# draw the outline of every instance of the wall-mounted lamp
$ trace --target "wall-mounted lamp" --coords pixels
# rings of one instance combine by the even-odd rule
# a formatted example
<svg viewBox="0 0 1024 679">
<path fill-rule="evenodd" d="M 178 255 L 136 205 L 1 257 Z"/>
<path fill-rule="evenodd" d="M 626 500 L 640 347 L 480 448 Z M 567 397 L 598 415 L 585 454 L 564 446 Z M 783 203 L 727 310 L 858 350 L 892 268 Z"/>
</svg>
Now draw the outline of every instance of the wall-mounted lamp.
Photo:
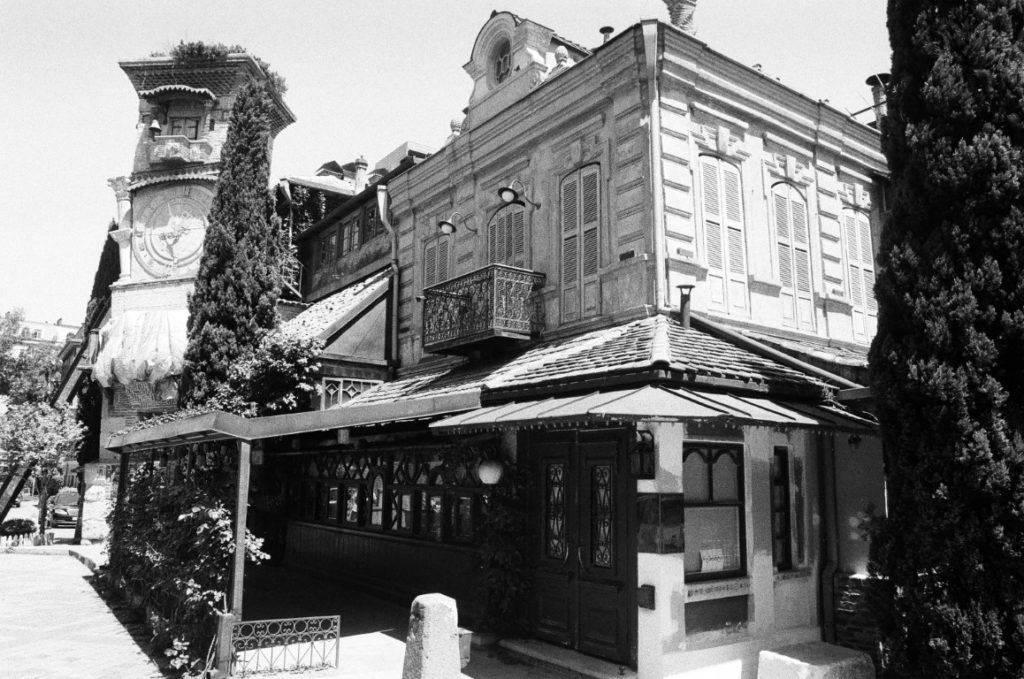
<svg viewBox="0 0 1024 679">
<path fill-rule="evenodd" d="M 460 218 L 466 229 L 474 234 L 478 234 L 478 229 L 473 227 L 460 212 L 456 211 L 447 219 L 438 222 L 438 227 L 441 233 L 449 236 L 457 231 L 455 223 L 456 217 Z"/>
<path fill-rule="evenodd" d="M 504 472 L 504 466 L 500 460 L 494 459 L 484 459 L 478 464 L 477 471 L 477 476 L 484 485 L 492 486 L 498 484 L 502 477 Z"/>
<path fill-rule="evenodd" d="M 655 446 L 652 432 L 638 429 L 635 433 L 635 439 L 629 453 L 630 474 L 634 479 L 655 479 Z"/>
<path fill-rule="evenodd" d="M 148 128 L 150 137 L 152 139 L 157 135 L 161 134 L 162 128 L 156 116 L 154 116 Z"/>
<path fill-rule="evenodd" d="M 525 195 L 526 187 L 517 177 L 509 184 L 498 189 L 498 194 L 504 204 L 513 204 L 524 205 L 524 200 L 536 209 L 540 209 L 540 203 L 534 201 Z M 522 194 L 514 188 L 516 183 L 522 188 Z"/>
</svg>

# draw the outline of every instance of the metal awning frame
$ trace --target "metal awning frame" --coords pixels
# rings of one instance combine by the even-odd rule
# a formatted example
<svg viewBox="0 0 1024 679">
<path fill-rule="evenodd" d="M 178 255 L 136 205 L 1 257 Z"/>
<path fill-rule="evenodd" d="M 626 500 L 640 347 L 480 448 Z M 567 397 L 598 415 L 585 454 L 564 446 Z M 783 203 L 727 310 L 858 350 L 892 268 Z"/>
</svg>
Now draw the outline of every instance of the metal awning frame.
<svg viewBox="0 0 1024 679">
<path fill-rule="evenodd" d="M 758 397 L 697 391 L 660 386 L 647 386 L 631 389 L 591 393 L 582 396 L 554 397 L 538 401 L 524 401 L 484 407 L 445 418 L 429 425 L 434 432 L 455 433 L 545 427 L 565 427 L 580 424 L 609 424 L 615 422 L 660 421 L 665 422 L 715 422 L 784 428 L 832 429 L 846 432 L 867 433 L 874 431 L 877 425 L 870 420 L 837 406 L 826 404 L 801 404 Z"/>
</svg>

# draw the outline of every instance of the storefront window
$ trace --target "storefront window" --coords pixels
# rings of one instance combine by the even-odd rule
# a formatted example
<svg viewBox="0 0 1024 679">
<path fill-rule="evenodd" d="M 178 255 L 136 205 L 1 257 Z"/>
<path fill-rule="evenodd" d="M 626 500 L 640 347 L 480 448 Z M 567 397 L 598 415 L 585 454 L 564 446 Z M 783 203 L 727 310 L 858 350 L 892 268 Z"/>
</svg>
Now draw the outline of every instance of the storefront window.
<svg viewBox="0 0 1024 679">
<path fill-rule="evenodd" d="M 731 577 L 745 573 L 745 561 L 743 553 L 744 512 L 742 484 L 742 446 L 721 444 L 687 444 L 684 448 L 684 495 L 685 571 L 687 575 L 702 578 Z"/>
<path fill-rule="evenodd" d="M 395 451 L 384 453 L 323 453 L 295 459 L 292 464 L 293 486 L 299 491 L 290 507 L 293 518 L 342 526 L 346 529 L 364 530 L 369 529 L 438 542 L 470 543 L 476 540 L 481 519 L 486 511 L 486 487 L 481 484 L 474 471 L 477 458 L 473 456 L 453 456 L 450 451 L 423 453 L 416 451 Z"/>
</svg>

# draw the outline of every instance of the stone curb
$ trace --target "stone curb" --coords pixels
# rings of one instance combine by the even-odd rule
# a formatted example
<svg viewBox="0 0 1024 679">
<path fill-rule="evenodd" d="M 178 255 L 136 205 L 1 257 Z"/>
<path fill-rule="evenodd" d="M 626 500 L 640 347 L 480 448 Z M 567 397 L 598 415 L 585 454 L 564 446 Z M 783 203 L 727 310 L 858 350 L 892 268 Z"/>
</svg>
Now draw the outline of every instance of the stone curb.
<svg viewBox="0 0 1024 679">
<path fill-rule="evenodd" d="M 34 555 L 57 556 L 70 556 L 75 558 L 88 568 L 95 574 L 98 571 L 99 567 L 93 558 L 83 553 L 74 547 L 58 546 L 49 547 L 41 546 L 28 546 L 26 547 L 13 547 L 0 550 L 0 554 L 17 554 Z"/>
<path fill-rule="evenodd" d="M 70 550 L 66 547 L 61 548 L 61 546 L 56 547 L 36 546 L 12 547 L 4 548 L 0 553 L 5 554 L 19 554 L 36 555 L 59 556 L 69 556 Z"/>
<path fill-rule="evenodd" d="M 68 554 L 78 560 L 88 568 L 95 574 L 98 572 L 98 566 L 93 558 L 83 553 L 76 549 L 72 548 L 68 550 Z"/>
</svg>

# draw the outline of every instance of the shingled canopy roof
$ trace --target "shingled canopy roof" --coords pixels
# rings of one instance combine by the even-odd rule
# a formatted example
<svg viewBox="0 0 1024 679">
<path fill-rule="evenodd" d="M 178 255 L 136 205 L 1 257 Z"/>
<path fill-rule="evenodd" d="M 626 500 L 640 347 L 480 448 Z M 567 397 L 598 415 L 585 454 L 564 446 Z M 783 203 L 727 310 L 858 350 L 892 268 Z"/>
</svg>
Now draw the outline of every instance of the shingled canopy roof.
<svg viewBox="0 0 1024 679">
<path fill-rule="evenodd" d="M 523 391 L 571 391 L 576 384 L 581 388 L 591 388 L 599 381 L 636 375 L 638 379 L 649 380 L 651 371 L 664 371 L 664 380 L 698 388 L 707 387 L 817 399 L 822 395 L 826 384 L 815 378 L 690 327 L 684 327 L 676 320 L 662 314 L 540 345 L 511 360 L 482 367 L 459 367 L 439 370 L 384 383 L 350 401 L 352 405 L 391 401 L 401 398 L 424 398 L 480 390 L 486 400 L 518 397 Z"/>
<path fill-rule="evenodd" d="M 325 340 L 349 324 L 356 316 L 378 300 L 387 291 L 391 273 L 391 269 L 386 269 L 351 285 L 313 304 L 291 319 L 282 324 L 278 331 L 282 334 L 300 339 L 313 338 Z"/>
</svg>

